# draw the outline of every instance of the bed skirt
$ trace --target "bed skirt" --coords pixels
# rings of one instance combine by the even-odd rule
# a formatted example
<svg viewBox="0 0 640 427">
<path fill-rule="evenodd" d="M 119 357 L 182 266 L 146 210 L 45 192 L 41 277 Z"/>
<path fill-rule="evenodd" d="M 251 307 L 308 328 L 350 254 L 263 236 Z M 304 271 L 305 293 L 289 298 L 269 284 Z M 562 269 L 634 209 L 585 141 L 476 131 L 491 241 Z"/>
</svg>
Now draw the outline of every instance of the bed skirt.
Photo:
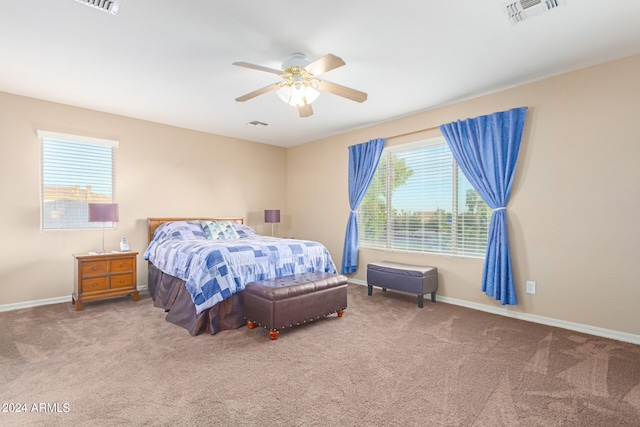
<svg viewBox="0 0 640 427">
<path fill-rule="evenodd" d="M 195 306 L 183 280 L 167 274 L 160 270 L 149 262 L 148 283 L 148 289 L 155 306 L 164 309 L 166 313 L 166 320 L 188 330 L 192 336 L 205 332 L 215 334 L 223 330 L 236 329 L 245 325 L 243 297 L 238 293 L 199 314 L 196 314 Z"/>
</svg>

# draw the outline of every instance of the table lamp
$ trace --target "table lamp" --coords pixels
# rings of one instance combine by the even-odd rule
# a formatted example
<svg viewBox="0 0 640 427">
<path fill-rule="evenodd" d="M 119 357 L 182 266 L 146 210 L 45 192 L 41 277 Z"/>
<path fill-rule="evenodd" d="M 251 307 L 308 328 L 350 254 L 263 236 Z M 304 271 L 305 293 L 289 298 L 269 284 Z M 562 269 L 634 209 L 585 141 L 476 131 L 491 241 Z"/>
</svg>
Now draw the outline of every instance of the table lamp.
<svg viewBox="0 0 640 427">
<path fill-rule="evenodd" d="M 272 227 L 272 237 L 274 234 L 274 223 L 279 223 L 280 221 L 280 210 L 265 210 L 265 223 L 271 223 Z"/>
<path fill-rule="evenodd" d="M 105 222 L 119 222 L 118 204 L 114 203 L 89 203 L 88 205 L 89 217 L 88 222 L 102 222 L 102 254 L 106 253 L 104 244 L 105 238 Z"/>
</svg>

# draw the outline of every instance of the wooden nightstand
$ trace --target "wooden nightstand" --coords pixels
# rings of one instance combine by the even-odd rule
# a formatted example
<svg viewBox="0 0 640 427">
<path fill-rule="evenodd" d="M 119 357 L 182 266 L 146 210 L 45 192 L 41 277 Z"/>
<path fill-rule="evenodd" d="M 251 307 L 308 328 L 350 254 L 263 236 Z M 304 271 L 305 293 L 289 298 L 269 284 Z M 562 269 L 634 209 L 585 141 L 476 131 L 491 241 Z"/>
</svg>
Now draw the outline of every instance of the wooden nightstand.
<svg viewBox="0 0 640 427">
<path fill-rule="evenodd" d="M 72 301 L 78 311 L 82 310 L 82 302 L 132 294 L 134 302 L 139 300 L 139 294 L 137 288 L 137 280 L 136 269 L 138 252 L 122 252 L 120 253 L 92 254 L 73 254 L 75 261 L 75 269 L 74 292 L 72 296 Z"/>
</svg>

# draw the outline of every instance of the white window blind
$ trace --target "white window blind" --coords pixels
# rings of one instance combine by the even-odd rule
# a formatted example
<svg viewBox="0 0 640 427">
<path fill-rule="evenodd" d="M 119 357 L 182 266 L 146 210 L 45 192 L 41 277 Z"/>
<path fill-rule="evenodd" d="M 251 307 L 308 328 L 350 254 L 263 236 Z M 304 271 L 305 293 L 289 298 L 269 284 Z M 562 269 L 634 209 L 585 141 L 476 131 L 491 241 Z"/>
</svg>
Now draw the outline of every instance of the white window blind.
<svg viewBox="0 0 640 427">
<path fill-rule="evenodd" d="M 487 243 L 488 227 L 491 215 L 491 211 L 479 196 L 459 169 L 443 137 L 425 141 L 385 148 L 373 181 L 359 209 L 360 247 L 413 251 L 476 257 L 484 257 Z"/>
<path fill-rule="evenodd" d="M 88 203 L 112 203 L 114 199 L 114 155 L 118 142 L 109 140 L 39 131 L 41 141 L 41 230 L 67 230 L 101 228 L 103 223 L 88 223 Z M 115 226 L 111 223 L 104 223 L 107 229 Z"/>
</svg>

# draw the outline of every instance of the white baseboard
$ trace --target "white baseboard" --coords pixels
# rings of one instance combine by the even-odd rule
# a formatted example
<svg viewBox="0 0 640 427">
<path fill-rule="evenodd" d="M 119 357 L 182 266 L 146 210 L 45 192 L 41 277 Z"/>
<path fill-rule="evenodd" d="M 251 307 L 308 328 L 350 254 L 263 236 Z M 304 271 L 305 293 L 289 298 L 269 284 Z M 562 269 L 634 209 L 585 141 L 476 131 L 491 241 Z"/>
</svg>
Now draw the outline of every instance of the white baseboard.
<svg viewBox="0 0 640 427">
<path fill-rule="evenodd" d="M 466 301 L 443 296 L 437 296 L 437 301 L 465 307 L 481 311 L 513 318 L 565 329 L 597 336 L 635 344 L 640 344 L 640 335 L 631 334 L 582 324 L 551 318 L 519 312 L 512 311 L 490 306 Z M 349 279 L 349 283 L 353 283 L 358 285 L 367 286 L 366 281 L 354 279 Z"/>
<path fill-rule="evenodd" d="M 71 298 L 70 294 L 65 296 L 57 297 L 45 299 L 29 301 L 17 303 L 0 305 L 0 312 L 10 311 L 46 305 L 64 303 L 71 303 Z M 138 286 L 137 288 L 139 292 L 147 291 L 148 287 L 146 286 Z"/>
<path fill-rule="evenodd" d="M 72 296 L 68 295 L 63 297 L 59 297 L 37 300 L 23 302 L 17 303 L 0 305 L 0 312 L 10 311 L 28 308 L 45 305 L 64 303 L 71 303 L 71 297 Z"/>
</svg>

